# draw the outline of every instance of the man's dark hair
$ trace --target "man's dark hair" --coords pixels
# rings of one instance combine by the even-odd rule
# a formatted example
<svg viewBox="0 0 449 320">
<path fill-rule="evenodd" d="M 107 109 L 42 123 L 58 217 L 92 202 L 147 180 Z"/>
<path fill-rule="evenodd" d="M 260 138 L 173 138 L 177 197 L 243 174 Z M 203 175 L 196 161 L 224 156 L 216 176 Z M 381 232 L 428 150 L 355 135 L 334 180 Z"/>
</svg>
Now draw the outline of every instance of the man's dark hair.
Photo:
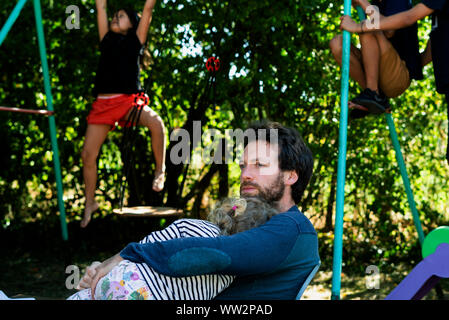
<svg viewBox="0 0 449 320">
<path fill-rule="evenodd" d="M 278 159 L 279 163 L 279 169 L 282 171 L 291 170 L 295 170 L 298 175 L 298 181 L 292 185 L 292 198 L 297 205 L 301 200 L 305 190 L 310 181 L 313 170 L 313 155 L 312 153 L 297 130 L 293 128 L 286 127 L 277 122 L 265 120 L 260 121 L 252 122 L 249 126 L 247 130 L 254 130 L 256 135 L 257 140 L 262 139 L 270 143 L 270 129 L 275 129 L 277 142 L 279 149 L 279 155 Z M 258 129 L 265 129 L 259 136 Z"/>
</svg>

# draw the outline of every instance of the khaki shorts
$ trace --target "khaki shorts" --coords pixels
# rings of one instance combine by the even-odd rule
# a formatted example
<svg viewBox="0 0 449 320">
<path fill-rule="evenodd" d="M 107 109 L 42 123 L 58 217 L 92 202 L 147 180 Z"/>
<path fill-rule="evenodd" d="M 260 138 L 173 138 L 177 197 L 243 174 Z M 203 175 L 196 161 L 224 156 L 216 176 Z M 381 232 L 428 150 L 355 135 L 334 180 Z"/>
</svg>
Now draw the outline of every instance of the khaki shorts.
<svg viewBox="0 0 449 320">
<path fill-rule="evenodd" d="M 386 96 L 392 98 L 396 97 L 400 95 L 409 87 L 411 82 L 408 69 L 404 61 L 400 57 L 395 49 L 391 46 L 380 58 L 379 75 L 379 86 Z"/>
</svg>

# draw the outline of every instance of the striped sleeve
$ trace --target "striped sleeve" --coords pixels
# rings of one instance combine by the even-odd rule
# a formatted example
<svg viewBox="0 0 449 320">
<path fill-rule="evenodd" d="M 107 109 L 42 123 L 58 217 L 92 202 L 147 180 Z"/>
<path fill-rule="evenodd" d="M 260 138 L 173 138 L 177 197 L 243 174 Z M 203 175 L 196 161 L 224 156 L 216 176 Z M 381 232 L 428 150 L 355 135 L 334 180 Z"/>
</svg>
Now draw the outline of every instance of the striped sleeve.
<svg viewBox="0 0 449 320">
<path fill-rule="evenodd" d="M 185 277 L 172 277 L 158 273 L 151 267 L 144 263 L 136 263 L 137 266 L 144 278 L 150 291 L 156 300 L 201 300 L 212 299 L 229 286 L 235 277 L 228 275 L 210 275 L 210 274 Z M 182 238 L 195 237 L 217 237 L 220 233 L 220 229 L 215 225 L 207 221 L 194 219 L 179 219 L 163 230 L 154 232 L 149 235 L 140 242 L 144 243 L 162 241 L 170 239 L 170 237 Z"/>
<path fill-rule="evenodd" d="M 140 244 L 151 243 L 170 240 L 170 239 L 181 238 L 181 234 L 179 226 L 182 222 L 183 219 L 179 219 L 181 220 L 177 220 L 162 230 L 152 232 L 139 242 Z"/>
</svg>

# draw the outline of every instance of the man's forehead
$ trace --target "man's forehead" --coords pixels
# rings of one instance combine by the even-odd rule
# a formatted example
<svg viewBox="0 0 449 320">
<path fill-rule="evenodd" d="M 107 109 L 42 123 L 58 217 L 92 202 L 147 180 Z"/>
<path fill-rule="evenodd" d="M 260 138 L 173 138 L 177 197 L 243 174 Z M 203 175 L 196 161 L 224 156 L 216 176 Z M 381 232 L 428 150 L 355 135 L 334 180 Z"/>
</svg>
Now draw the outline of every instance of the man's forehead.
<svg viewBox="0 0 449 320">
<path fill-rule="evenodd" d="M 270 143 L 264 140 L 259 140 L 252 142 L 248 143 L 244 150 L 243 159 L 249 162 L 267 160 L 276 159 L 278 155 L 278 150 L 277 145 Z"/>
</svg>

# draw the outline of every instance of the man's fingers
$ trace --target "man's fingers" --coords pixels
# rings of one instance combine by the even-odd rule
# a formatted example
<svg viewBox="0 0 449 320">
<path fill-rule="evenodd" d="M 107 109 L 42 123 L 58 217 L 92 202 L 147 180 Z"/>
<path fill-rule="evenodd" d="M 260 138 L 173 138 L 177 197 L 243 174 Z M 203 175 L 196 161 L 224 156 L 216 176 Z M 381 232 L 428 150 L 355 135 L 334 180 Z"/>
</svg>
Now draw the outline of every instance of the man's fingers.
<svg viewBox="0 0 449 320">
<path fill-rule="evenodd" d="M 97 284 L 101 277 L 105 276 L 104 275 L 101 270 L 99 270 L 93 279 L 92 278 L 90 289 L 91 287 L 91 291 L 92 299 L 95 300 L 94 295 L 95 297 L 95 292 Z"/>
<path fill-rule="evenodd" d="M 91 265 L 86 268 L 86 275 L 83 277 L 90 278 L 89 280 L 90 282 L 92 277 L 93 278 L 96 274 L 97 272 L 96 267 L 102 263 L 97 261 L 96 261 L 91 264 Z"/>
<path fill-rule="evenodd" d="M 96 275 L 97 271 L 94 267 L 88 267 L 86 270 L 86 275 L 87 275 L 91 278 L 92 278 Z"/>
<path fill-rule="evenodd" d="M 91 280 L 92 282 L 92 277 L 89 277 L 86 273 L 81 279 L 77 287 L 78 290 L 82 289 L 86 289 L 90 288 Z"/>
<path fill-rule="evenodd" d="M 92 280 L 91 285 L 91 292 L 92 300 L 95 300 L 95 294 L 96 286 L 98 282 L 99 278 L 98 275 Z"/>
</svg>

